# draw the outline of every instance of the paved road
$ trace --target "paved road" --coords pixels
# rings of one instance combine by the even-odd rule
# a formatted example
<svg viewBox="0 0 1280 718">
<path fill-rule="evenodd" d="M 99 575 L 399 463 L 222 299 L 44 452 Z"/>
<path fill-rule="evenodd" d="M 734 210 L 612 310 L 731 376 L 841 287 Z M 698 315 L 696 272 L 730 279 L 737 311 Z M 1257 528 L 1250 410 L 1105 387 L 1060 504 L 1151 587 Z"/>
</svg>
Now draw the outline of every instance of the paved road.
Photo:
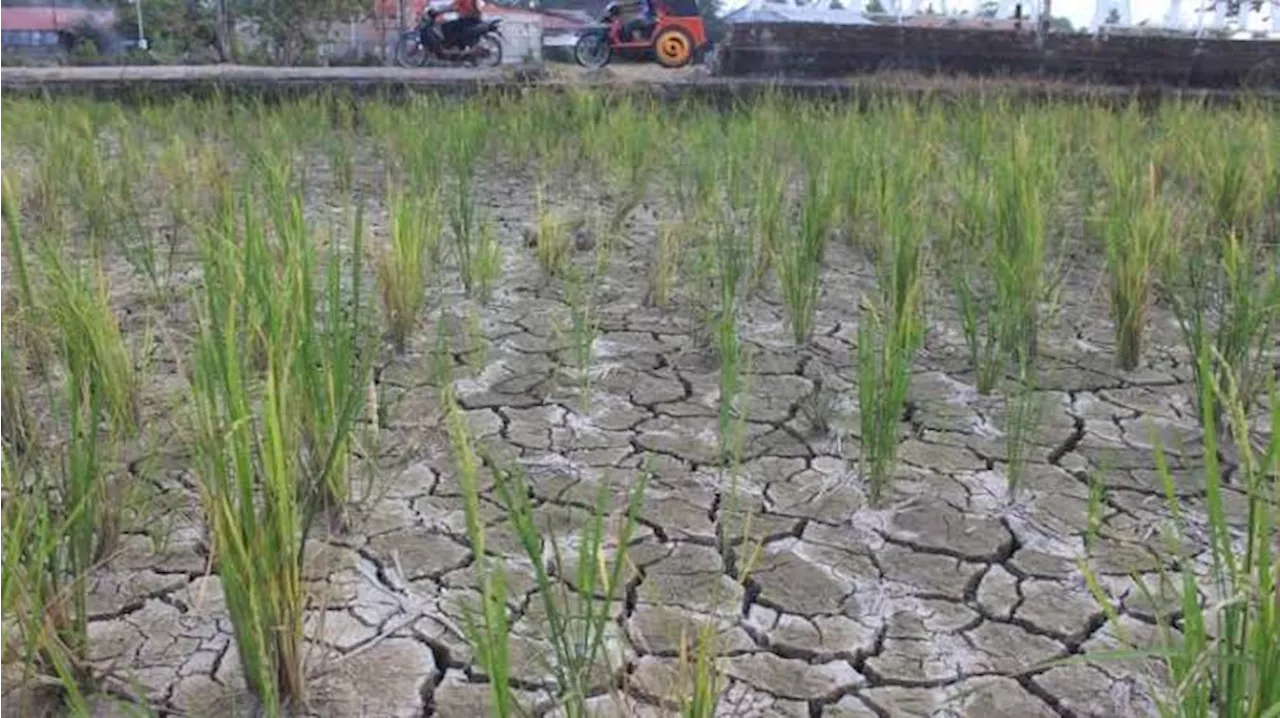
<svg viewBox="0 0 1280 718">
<path fill-rule="evenodd" d="M 525 71 L 513 65 L 491 69 L 456 68 L 407 69 L 396 67 L 274 67 L 231 65 L 4 68 L 0 81 L 0 92 L 18 94 L 49 91 L 61 94 L 94 94 L 110 97 L 135 88 L 150 92 L 180 92 L 230 88 L 262 92 L 307 92 L 338 88 L 357 90 L 456 90 L 464 92 L 497 85 L 561 87 L 584 84 L 633 87 L 651 90 L 670 96 L 705 95 L 745 95 L 782 88 L 795 94 L 833 97 L 893 93 L 944 95 L 1009 93 L 1041 98 L 1112 99 L 1124 102 L 1136 96 L 1171 95 L 1231 103 L 1240 95 L 1228 90 L 1190 90 L 1089 86 L 1031 78 L 1021 79 L 965 78 L 896 73 L 818 80 L 767 77 L 735 78 L 711 76 L 703 66 L 672 70 L 646 64 L 618 64 L 593 73 L 574 66 L 550 65 L 543 71 Z M 1253 95 L 1280 104 L 1280 93 L 1270 92 Z"/>
</svg>

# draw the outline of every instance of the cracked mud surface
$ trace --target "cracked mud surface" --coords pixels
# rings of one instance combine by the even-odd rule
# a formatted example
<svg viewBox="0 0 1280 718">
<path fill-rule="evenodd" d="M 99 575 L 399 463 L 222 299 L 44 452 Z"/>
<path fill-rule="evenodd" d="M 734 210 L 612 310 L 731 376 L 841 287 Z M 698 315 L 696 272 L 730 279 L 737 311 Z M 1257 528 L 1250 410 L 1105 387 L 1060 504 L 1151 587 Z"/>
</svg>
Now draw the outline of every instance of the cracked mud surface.
<svg viewBox="0 0 1280 718">
<path fill-rule="evenodd" d="M 749 300 L 741 329 L 751 357 L 744 461 L 732 476 L 717 466 L 717 359 L 698 339 L 692 314 L 679 302 L 661 310 L 645 304 L 655 233 L 655 207 L 639 208 L 599 290 L 590 402 L 586 414 L 565 346 L 568 306 L 520 238 L 532 212 L 523 180 L 493 177 L 485 186 L 485 209 L 499 224 L 507 266 L 492 304 L 476 310 L 486 342 L 482 352 L 456 354 L 459 396 L 478 441 L 526 471 L 545 538 L 571 542 L 603 482 L 612 485 L 616 510 L 646 461 L 653 472 L 630 553 L 637 572 L 620 604 L 592 710 L 599 716 L 666 716 L 680 684 L 680 640 L 711 624 L 719 637 L 723 716 L 876 718 L 918 716 L 1148 716 L 1159 667 L 1145 660 L 1069 660 L 1128 647 L 1086 588 L 1081 571 L 1091 474 L 1106 485 L 1104 520 L 1091 557 L 1132 641 L 1149 646 L 1161 608 L 1175 602 L 1159 575 L 1175 561 L 1158 528 L 1169 519 L 1151 441 L 1153 430 L 1169 444 L 1185 512 L 1199 523 L 1198 427 L 1190 404 L 1189 368 L 1169 316 L 1154 312 L 1145 366 L 1132 374 L 1115 370 L 1110 323 L 1094 288 L 1100 266 L 1072 266 L 1064 284 L 1063 310 L 1042 334 L 1042 420 L 1033 434 L 1024 479 L 1013 497 L 1007 490 L 1001 399 L 977 395 L 946 295 L 931 303 L 926 348 L 917 359 L 897 474 L 880 506 L 871 506 L 857 466 L 859 446 L 853 382 L 858 295 L 874 286 L 866 259 L 842 243 L 831 245 L 813 342 L 795 349 L 771 287 Z M 437 314 L 434 307 L 408 352 L 378 367 L 381 448 L 377 475 L 351 514 L 349 532 L 311 540 L 307 565 L 312 713 L 323 716 L 485 716 L 489 687 L 458 627 L 479 596 L 459 491 L 430 377 L 430 350 Z M 94 661 L 164 709 L 191 716 L 229 716 L 248 705 L 217 577 L 207 575 L 207 550 L 192 476 L 180 460 L 157 484 L 163 516 L 136 517 L 117 556 L 92 579 L 90 639 Z M 536 713 L 555 715 L 533 574 L 484 476 L 489 550 L 505 558 L 512 614 L 511 673 L 519 698 Z M 801 407 L 818 385 L 833 397 L 830 431 L 817 431 Z M 446 321 L 456 330 L 472 306 L 456 292 L 446 301 Z M 748 547 L 759 546 L 745 580 L 740 580 Z M 1229 490 L 1227 504 L 1242 512 L 1244 502 Z M 717 536 L 739 537 L 721 551 Z"/>
</svg>

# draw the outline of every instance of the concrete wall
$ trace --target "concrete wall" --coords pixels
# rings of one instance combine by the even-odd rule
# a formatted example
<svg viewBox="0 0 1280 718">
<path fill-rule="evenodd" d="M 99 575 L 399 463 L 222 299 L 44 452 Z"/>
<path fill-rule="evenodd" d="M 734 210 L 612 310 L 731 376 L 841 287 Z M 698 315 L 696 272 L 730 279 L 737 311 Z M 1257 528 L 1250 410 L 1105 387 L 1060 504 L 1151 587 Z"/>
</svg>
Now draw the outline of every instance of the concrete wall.
<svg viewBox="0 0 1280 718">
<path fill-rule="evenodd" d="M 1031 32 L 969 30 L 883 26 L 874 27 L 781 23 L 735 25 L 717 51 L 717 73 L 727 75 L 779 74 L 830 77 L 890 69 L 977 74 L 1032 74 L 1120 84 L 1167 84 L 1206 87 L 1280 87 L 1280 41 L 1195 40 L 1190 38 L 1123 36 L 1099 37 L 1083 34 L 1050 34 L 1042 46 Z"/>
</svg>

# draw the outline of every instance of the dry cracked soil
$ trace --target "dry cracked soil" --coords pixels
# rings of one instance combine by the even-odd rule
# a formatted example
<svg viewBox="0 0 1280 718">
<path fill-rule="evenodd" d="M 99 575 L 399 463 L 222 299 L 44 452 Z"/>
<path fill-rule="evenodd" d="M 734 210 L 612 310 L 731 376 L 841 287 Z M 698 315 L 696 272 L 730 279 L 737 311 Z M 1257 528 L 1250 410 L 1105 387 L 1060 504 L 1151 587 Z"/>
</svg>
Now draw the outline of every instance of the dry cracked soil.
<svg viewBox="0 0 1280 718">
<path fill-rule="evenodd" d="M 483 184 L 482 206 L 499 228 L 505 267 L 492 303 L 478 308 L 450 288 L 405 353 L 377 367 L 379 459 L 344 532 L 310 539 L 308 550 L 310 712 L 320 716 L 486 716 L 489 687 L 459 626 L 479 595 L 460 494 L 429 366 L 438 316 L 454 336 L 458 394 L 477 440 L 527 474 L 544 538 L 571 546 L 603 481 L 610 485 L 615 516 L 644 466 L 653 472 L 629 555 L 634 568 L 614 615 L 592 710 L 598 716 L 669 716 L 681 681 L 680 640 L 709 625 L 717 632 L 723 690 L 717 715 L 801 718 L 1151 716 L 1159 664 L 1138 658 L 1083 660 L 1156 640 L 1156 621 L 1176 600 L 1160 575 L 1176 562 L 1161 529 L 1169 519 L 1152 440 L 1167 442 L 1183 510 L 1200 527 L 1202 498 L 1190 372 L 1173 319 L 1157 308 L 1142 369 L 1118 371 L 1097 258 L 1081 255 L 1066 263 L 1060 310 L 1046 320 L 1040 357 L 1041 418 L 1031 436 L 1023 483 L 1009 493 L 1001 399 L 977 394 L 952 305 L 940 282 L 931 287 L 927 344 L 915 363 L 897 470 L 882 502 L 872 506 L 859 470 L 855 351 L 858 297 L 875 286 L 869 261 L 843 242 L 831 244 L 812 342 L 796 349 L 774 288 L 764 286 L 745 304 L 741 329 L 748 352 L 746 436 L 740 468 L 721 469 L 717 445 L 718 363 L 682 301 L 661 309 L 647 304 L 659 206 L 642 203 L 614 247 L 608 274 L 595 284 L 598 322 L 586 412 L 566 346 L 569 309 L 558 282 L 546 279 L 523 235 L 533 215 L 530 187 L 518 176 L 502 175 Z M 158 478 L 150 512 L 133 518 L 118 554 L 92 578 L 90 634 L 94 663 L 135 694 L 178 716 L 244 715 L 249 707 L 218 579 L 209 573 L 205 531 L 189 466 L 178 463 Z M 533 594 L 533 574 L 484 474 L 482 511 L 492 553 L 504 557 L 510 591 L 512 680 L 521 701 L 537 713 L 555 715 L 542 606 Z M 1090 476 L 1106 487 L 1091 561 L 1118 612 L 1120 627 L 1109 624 L 1086 586 L 1078 561 L 1086 556 Z M 154 396 L 185 391 L 177 367 L 153 380 Z M 469 352 L 461 338 L 472 310 L 485 341 Z M 374 239 L 385 242 L 385 207 L 371 198 Z M 317 221 L 339 210 L 318 196 L 309 211 Z M 597 190 L 564 205 L 577 210 L 602 203 Z M 1239 516 L 1244 498 L 1228 489 L 1228 510 Z M 101 700 L 99 716 L 123 715 L 125 709 Z M 114 292 L 128 331 L 128 293 Z M 5 715 L 24 715 L 12 695 L 4 700 Z M 1204 562 L 1192 531 L 1190 561 Z M 573 260 L 592 261 L 584 241 Z"/>
</svg>

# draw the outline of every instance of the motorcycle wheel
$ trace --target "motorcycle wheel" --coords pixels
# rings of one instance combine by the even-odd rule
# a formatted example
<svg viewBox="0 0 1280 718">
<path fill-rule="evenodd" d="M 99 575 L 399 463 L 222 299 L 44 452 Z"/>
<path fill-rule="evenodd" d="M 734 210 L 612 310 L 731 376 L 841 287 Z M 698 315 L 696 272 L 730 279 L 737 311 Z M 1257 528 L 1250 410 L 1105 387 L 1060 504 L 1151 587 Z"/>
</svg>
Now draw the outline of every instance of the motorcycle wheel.
<svg viewBox="0 0 1280 718">
<path fill-rule="evenodd" d="M 584 35 L 575 43 L 574 54 L 576 62 L 583 67 L 590 69 L 598 69 L 609 63 L 611 53 L 611 49 L 607 41 L 599 35 Z"/>
<path fill-rule="evenodd" d="M 426 63 L 428 54 L 426 48 L 421 44 L 420 39 L 415 33 L 407 33 L 402 35 L 396 47 L 395 56 L 398 65 L 407 68 L 422 68 Z"/>
<path fill-rule="evenodd" d="M 497 37 L 491 34 L 486 34 L 477 41 L 472 51 L 475 65 L 479 67 L 490 68 L 499 66 L 502 62 L 503 54 L 502 44 Z"/>
</svg>

